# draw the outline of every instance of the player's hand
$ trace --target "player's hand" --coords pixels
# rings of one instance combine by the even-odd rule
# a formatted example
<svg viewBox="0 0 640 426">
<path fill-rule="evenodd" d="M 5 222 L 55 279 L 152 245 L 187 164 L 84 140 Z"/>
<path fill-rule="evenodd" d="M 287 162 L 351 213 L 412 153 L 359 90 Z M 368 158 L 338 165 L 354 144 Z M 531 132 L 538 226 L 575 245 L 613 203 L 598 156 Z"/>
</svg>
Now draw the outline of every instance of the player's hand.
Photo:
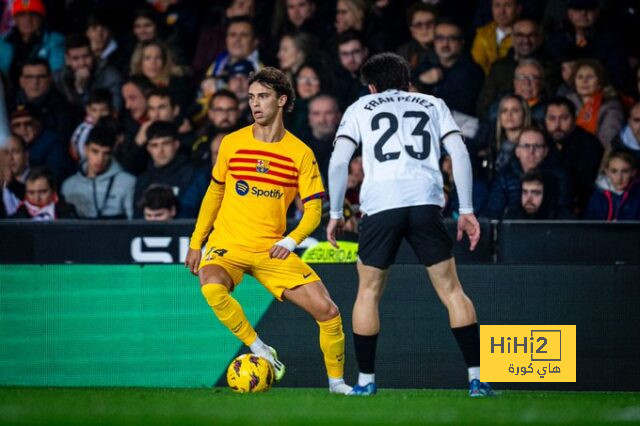
<svg viewBox="0 0 640 426">
<path fill-rule="evenodd" d="M 344 218 L 340 219 L 335 219 L 331 218 L 328 223 L 326 231 L 327 233 L 327 239 L 330 244 L 335 248 L 339 248 L 336 238 L 337 234 L 342 233 L 344 228 L 345 224 Z"/>
<path fill-rule="evenodd" d="M 281 246 L 282 245 L 274 244 L 269 251 L 270 257 L 284 260 L 285 259 L 290 255 L 291 251 L 285 247 Z"/>
<path fill-rule="evenodd" d="M 470 242 L 470 251 L 474 250 L 480 238 L 480 226 L 475 216 L 472 212 L 471 214 L 461 214 L 458 219 L 457 228 L 457 241 L 461 241 L 464 233 L 468 235 Z"/>
<path fill-rule="evenodd" d="M 189 269 L 191 273 L 197 276 L 198 274 L 198 270 L 201 259 L 201 251 L 199 250 L 189 248 L 185 261 L 185 267 Z"/>
</svg>

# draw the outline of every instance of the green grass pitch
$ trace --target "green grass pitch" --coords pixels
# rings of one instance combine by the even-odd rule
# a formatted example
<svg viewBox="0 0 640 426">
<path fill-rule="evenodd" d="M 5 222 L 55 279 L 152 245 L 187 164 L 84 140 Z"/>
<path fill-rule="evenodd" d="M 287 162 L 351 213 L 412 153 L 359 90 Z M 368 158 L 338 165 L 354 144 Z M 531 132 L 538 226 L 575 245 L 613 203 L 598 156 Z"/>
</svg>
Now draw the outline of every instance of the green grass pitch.
<svg viewBox="0 0 640 426">
<path fill-rule="evenodd" d="M 375 397 L 349 397 L 329 394 L 326 389 L 275 388 L 263 394 L 236 395 L 226 388 L 200 389 L 108 388 L 44 388 L 0 387 L 0 424 L 14 425 L 31 424 L 51 424 L 68 425 L 75 424 L 188 425 L 193 424 L 246 426 L 253 425 L 389 425 L 444 424 L 578 424 L 582 425 L 603 424 L 640 424 L 640 392 L 551 392 L 503 391 L 495 398 L 470 399 L 463 390 L 400 390 L 382 389 Z"/>
</svg>

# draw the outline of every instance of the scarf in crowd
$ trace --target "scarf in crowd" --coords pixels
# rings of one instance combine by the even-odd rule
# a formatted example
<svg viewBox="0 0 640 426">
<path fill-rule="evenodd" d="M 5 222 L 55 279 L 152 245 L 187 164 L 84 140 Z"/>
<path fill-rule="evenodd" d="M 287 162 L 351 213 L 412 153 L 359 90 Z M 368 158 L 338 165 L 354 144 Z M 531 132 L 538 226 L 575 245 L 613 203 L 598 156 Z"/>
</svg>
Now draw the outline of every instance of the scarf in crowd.
<svg viewBox="0 0 640 426">
<path fill-rule="evenodd" d="M 57 194 L 54 194 L 52 201 L 50 203 L 40 206 L 33 204 L 26 200 L 25 199 L 23 203 L 32 219 L 33 220 L 42 221 L 46 221 L 53 220 L 57 219 L 55 211 L 55 205 L 58 201 Z"/>
<path fill-rule="evenodd" d="M 576 124 L 588 132 L 594 135 L 597 133 L 598 118 L 603 98 L 603 92 L 600 90 L 595 93 L 590 100 L 584 103 L 577 114 Z"/>
<path fill-rule="evenodd" d="M 629 125 L 626 125 L 621 132 L 620 137 L 623 145 L 632 150 L 640 150 L 640 141 L 637 140 L 631 129 Z"/>
</svg>

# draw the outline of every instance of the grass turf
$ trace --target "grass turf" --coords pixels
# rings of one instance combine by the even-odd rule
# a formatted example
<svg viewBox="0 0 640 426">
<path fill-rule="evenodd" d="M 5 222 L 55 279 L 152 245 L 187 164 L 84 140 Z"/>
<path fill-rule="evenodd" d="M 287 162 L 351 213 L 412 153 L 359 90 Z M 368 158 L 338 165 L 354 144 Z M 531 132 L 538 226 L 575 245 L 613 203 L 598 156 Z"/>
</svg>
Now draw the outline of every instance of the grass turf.
<svg viewBox="0 0 640 426">
<path fill-rule="evenodd" d="M 242 395 L 236 394 L 225 388 L 202 389 L 107 388 L 42 388 L 0 387 L 0 424 L 150 424 L 196 424 L 245 426 L 252 425 L 345 425 L 350 424 L 373 425 L 428 424 L 556 424 L 560 423 L 585 424 L 640 423 L 640 393 L 592 392 L 547 392 L 501 391 L 499 397 L 471 399 L 462 390 L 381 390 L 375 397 L 348 397 L 330 394 L 324 389 L 275 388 L 266 393 Z"/>
</svg>

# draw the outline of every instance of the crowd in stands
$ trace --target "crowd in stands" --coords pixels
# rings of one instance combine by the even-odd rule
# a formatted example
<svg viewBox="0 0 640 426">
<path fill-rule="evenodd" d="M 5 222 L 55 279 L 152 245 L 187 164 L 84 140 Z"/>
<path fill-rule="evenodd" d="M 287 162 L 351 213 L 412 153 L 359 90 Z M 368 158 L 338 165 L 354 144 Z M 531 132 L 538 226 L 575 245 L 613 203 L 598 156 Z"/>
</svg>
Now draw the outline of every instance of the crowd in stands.
<svg viewBox="0 0 640 426">
<path fill-rule="evenodd" d="M 288 75 L 297 93 L 293 111 L 285 117 L 286 128 L 314 150 L 325 184 L 334 137 L 345 108 L 369 90 L 360 82 L 359 69 L 370 55 L 391 50 L 406 58 L 412 70 L 412 90 L 440 97 L 447 103 L 464 134 L 474 173 L 474 208 L 478 216 L 494 219 L 541 219 L 640 220 L 640 31 L 640 4 L 631 0 L 185 0 L 0 0 L 0 218 L 56 219 L 60 218 L 165 220 L 196 217 L 223 136 L 252 122 L 247 95 L 249 75 L 265 66 L 276 66 Z M 357 230 L 359 188 L 365 173 L 357 151 L 350 165 L 345 210 L 351 228 Z M 456 218 L 457 199 L 449 157 L 441 157 L 447 202 L 443 214 Z M 290 210 L 291 219 L 300 218 L 301 202 Z"/>
</svg>

